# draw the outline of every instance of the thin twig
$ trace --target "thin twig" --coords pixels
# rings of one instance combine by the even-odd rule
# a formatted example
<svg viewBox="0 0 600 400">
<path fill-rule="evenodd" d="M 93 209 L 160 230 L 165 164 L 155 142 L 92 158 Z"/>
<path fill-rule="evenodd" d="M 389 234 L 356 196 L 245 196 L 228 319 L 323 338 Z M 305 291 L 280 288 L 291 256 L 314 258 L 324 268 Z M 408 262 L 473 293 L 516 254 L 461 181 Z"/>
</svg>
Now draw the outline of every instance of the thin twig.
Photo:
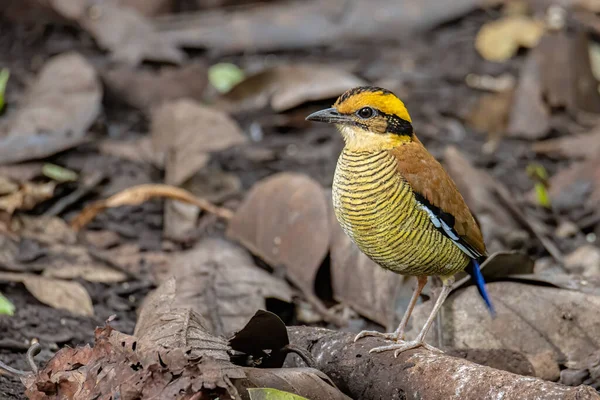
<svg viewBox="0 0 600 400">
<path fill-rule="evenodd" d="M 14 368 L 7 365 L 1 361 L 0 362 L 0 374 L 2 373 L 6 373 L 6 374 L 14 377 L 18 377 L 27 375 L 30 372 L 26 371 L 20 370 Z"/>
<path fill-rule="evenodd" d="M 38 367 L 36 363 L 35 362 L 34 357 L 40 353 L 41 349 L 41 347 L 39 343 L 35 338 L 27 352 L 27 360 L 33 373 L 36 374 L 38 373 Z"/>
<path fill-rule="evenodd" d="M 27 352 L 27 361 L 33 373 L 37 375 L 38 369 L 37 365 L 35 362 L 34 357 L 41 352 L 41 348 L 39 342 L 35 338 L 32 343 Z M 21 370 L 11 367 L 0 361 L 0 374 L 5 373 L 11 376 L 15 377 L 19 377 L 27 375 L 32 372 Z"/>
<path fill-rule="evenodd" d="M 50 216 L 56 216 L 62 213 L 66 209 L 77 202 L 92 191 L 104 180 L 105 176 L 102 172 L 95 172 L 83 178 L 80 186 L 70 194 L 60 199 L 51 207 L 45 212 L 45 215 Z"/>
<path fill-rule="evenodd" d="M 82 212 L 71 221 L 71 225 L 76 231 L 81 229 L 93 219 L 99 213 L 108 208 L 117 207 L 127 205 L 138 205 L 154 198 L 166 198 L 194 205 L 206 212 L 219 216 L 221 218 L 228 220 L 232 218 L 234 214 L 232 210 L 217 206 L 205 199 L 196 197 L 188 191 L 174 186 L 162 184 L 144 184 L 131 187 L 104 200 L 98 201 L 84 208 Z"/>
</svg>

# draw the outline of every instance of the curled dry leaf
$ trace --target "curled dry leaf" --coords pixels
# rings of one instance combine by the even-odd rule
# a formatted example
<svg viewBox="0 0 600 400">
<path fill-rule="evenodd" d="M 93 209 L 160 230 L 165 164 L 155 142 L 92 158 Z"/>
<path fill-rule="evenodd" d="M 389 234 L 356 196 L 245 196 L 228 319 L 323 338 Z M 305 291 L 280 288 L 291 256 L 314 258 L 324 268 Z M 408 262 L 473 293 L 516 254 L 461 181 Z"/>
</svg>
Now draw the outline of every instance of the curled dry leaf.
<svg viewBox="0 0 600 400">
<path fill-rule="evenodd" d="M 169 41 L 157 33 L 151 23 L 136 10 L 128 7 L 122 7 L 113 2 L 99 2 L 92 0 L 54 0 L 49 3 L 55 11 L 62 16 L 77 23 L 94 37 L 97 43 L 103 48 L 111 52 L 114 60 L 133 65 L 139 64 L 142 60 L 181 63 L 185 58 L 185 54 Z"/>
<path fill-rule="evenodd" d="M 231 218 L 233 214 L 231 210 L 217 207 L 205 200 L 195 197 L 190 193 L 182 189 L 168 185 L 154 184 L 148 184 L 131 187 L 107 199 L 96 202 L 88 206 L 71 221 L 71 225 L 76 232 L 93 220 L 98 213 L 108 208 L 117 207 L 127 205 L 138 205 L 153 198 L 167 198 L 176 200 L 194 205 L 206 211 L 227 219 Z"/>
<path fill-rule="evenodd" d="M 102 76 L 109 90 L 128 104 L 150 113 L 151 107 L 167 101 L 182 98 L 190 98 L 200 101 L 207 85 L 207 70 L 205 65 L 198 63 L 192 63 L 182 67 L 163 67 L 158 72 L 148 69 L 133 68 L 122 66 L 113 68 L 105 72 Z"/>
<path fill-rule="evenodd" d="M 316 182 L 307 176 L 295 173 L 279 173 L 261 181 L 253 187 L 228 224 L 227 236 L 239 241 L 251 251 L 273 266 L 284 266 L 288 274 L 308 290 L 312 291 L 316 274 L 328 251 L 330 234 L 328 207 L 321 186 Z"/>
<path fill-rule="evenodd" d="M 17 282 L 22 282 L 30 293 L 41 302 L 55 308 L 67 310 L 77 315 L 90 316 L 94 315 L 92 301 L 86 289 L 80 283 L 56 279 L 48 278 L 31 274 L 0 273 L 0 281 Z"/>
<path fill-rule="evenodd" d="M 522 15 L 510 15 L 495 21 L 489 22 L 483 25 L 477 35 L 475 43 L 475 47 L 482 57 L 490 61 L 502 62 L 507 60 L 514 56 L 520 47 L 524 47 L 531 48 L 537 45 L 545 30 L 544 23 Z"/>
<path fill-rule="evenodd" d="M 209 331 L 219 335 L 229 335 L 242 328 L 258 309 L 266 309 L 265 298 L 274 298 L 287 302 L 292 302 L 291 290 L 285 281 L 276 278 L 255 265 L 250 255 L 243 249 L 224 240 L 216 239 L 208 239 L 200 242 L 192 250 L 176 255 L 174 259 L 172 272 L 177 282 L 177 297 L 206 318 Z"/>
<path fill-rule="evenodd" d="M 83 142 L 85 134 L 100 112 L 102 93 L 101 84 L 93 67 L 78 53 L 67 53 L 53 57 L 42 68 L 33 84 L 29 87 L 19 107 L 9 118 L 6 125 L 5 137 L 0 139 L 0 164 L 5 164 L 43 158 L 74 146 Z"/>
<path fill-rule="evenodd" d="M 145 298 L 140 310 L 134 333 L 135 336 L 139 338 L 138 349 L 140 353 L 152 354 L 158 347 L 167 349 L 184 348 L 189 348 L 195 356 L 206 356 L 219 361 L 228 362 L 229 358 L 227 351 L 229 347 L 225 339 L 212 335 L 209 330 L 209 324 L 203 316 L 194 309 L 197 304 L 190 304 L 185 297 L 181 295 L 175 278 L 170 278 Z"/>
<path fill-rule="evenodd" d="M 555 360 L 580 360 L 600 346 L 600 317 L 596 311 L 600 303 L 600 297 L 569 290 L 507 282 L 496 282 L 488 285 L 489 292 L 497 312 L 496 318 L 492 320 L 475 287 L 470 287 L 451 296 L 444 305 L 445 323 L 443 328 L 445 345 L 452 347 L 480 349 L 499 349 L 503 348 L 521 352 L 527 355 L 535 355 L 549 351 L 553 353 Z M 406 335 L 410 338 L 416 335 L 427 317 L 433 302 L 428 302 L 416 307 L 411 331 Z"/>
<path fill-rule="evenodd" d="M 251 365 L 262 368 L 281 368 L 285 360 L 287 353 L 285 347 L 289 344 L 289 340 L 286 327 L 284 323 L 276 314 L 259 309 L 245 326 L 240 330 L 229 340 L 229 344 L 233 350 L 243 353 L 240 356 L 232 357 L 232 361 L 238 365 L 242 365 L 246 366 Z M 270 332 L 266 336 L 264 332 Z"/>
<path fill-rule="evenodd" d="M 256 110 L 269 106 L 275 111 L 279 112 L 288 110 L 309 101 L 316 101 L 334 98 L 338 96 L 349 88 L 364 85 L 364 81 L 349 73 L 331 66 L 306 64 L 307 65 L 287 65 L 277 66 L 249 77 L 237 85 L 222 98 L 226 101 L 226 108 L 234 112 Z"/>
<path fill-rule="evenodd" d="M 214 398 L 220 396 L 230 399 L 241 400 L 239 393 L 232 384 L 232 380 L 245 378 L 243 369 L 230 365 L 228 369 L 208 357 L 197 358 L 186 353 L 185 348 L 167 349 L 156 346 L 154 357 L 146 357 L 137 350 L 138 338 L 118 332 L 108 326 L 96 329 L 94 347 L 87 346 L 74 348 L 66 347 L 62 349 L 36 374 L 28 374 L 21 378 L 26 390 L 26 394 L 31 400 L 56 399 L 82 400 L 95 399 L 109 399 L 120 393 L 127 399 L 160 399 L 189 400 L 193 398 Z"/>
<path fill-rule="evenodd" d="M 393 325 L 396 313 L 395 304 L 397 300 L 403 302 L 406 307 L 412 294 L 414 280 L 389 271 L 382 268 L 364 254 L 358 248 L 345 233 L 337 221 L 330 206 L 331 246 L 330 252 L 331 260 L 331 276 L 334 300 L 350 306 L 360 314 L 387 328 Z"/>
<path fill-rule="evenodd" d="M 153 113 L 152 122 L 152 141 L 155 151 L 165 155 L 167 162 L 165 179 L 167 184 L 180 185 L 208 163 L 210 152 L 220 151 L 246 142 L 247 140 L 235 121 L 226 114 L 213 108 L 206 107 L 192 100 L 182 99 L 163 104 Z"/>
</svg>

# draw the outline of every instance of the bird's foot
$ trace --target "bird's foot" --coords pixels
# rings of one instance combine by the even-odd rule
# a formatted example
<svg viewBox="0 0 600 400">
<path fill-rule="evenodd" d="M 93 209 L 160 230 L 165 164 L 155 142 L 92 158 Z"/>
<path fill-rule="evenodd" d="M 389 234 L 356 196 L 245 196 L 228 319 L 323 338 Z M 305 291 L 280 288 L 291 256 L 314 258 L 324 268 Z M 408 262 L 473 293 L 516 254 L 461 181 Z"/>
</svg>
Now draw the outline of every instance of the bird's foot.
<svg viewBox="0 0 600 400">
<path fill-rule="evenodd" d="M 422 347 L 428 350 L 436 352 L 442 352 L 442 351 L 422 341 L 398 341 L 398 343 L 393 344 L 384 346 L 376 347 L 370 350 L 369 353 L 378 353 L 386 351 L 394 350 L 394 357 L 398 357 L 399 354 L 405 351 L 417 348 Z"/>
<path fill-rule="evenodd" d="M 386 340 L 396 341 L 401 341 L 405 338 L 403 332 L 399 332 L 385 333 L 376 331 L 372 331 L 364 330 L 357 334 L 353 341 L 355 342 L 362 338 L 370 336 L 375 337 L 382 338 Z"/>
</svg>

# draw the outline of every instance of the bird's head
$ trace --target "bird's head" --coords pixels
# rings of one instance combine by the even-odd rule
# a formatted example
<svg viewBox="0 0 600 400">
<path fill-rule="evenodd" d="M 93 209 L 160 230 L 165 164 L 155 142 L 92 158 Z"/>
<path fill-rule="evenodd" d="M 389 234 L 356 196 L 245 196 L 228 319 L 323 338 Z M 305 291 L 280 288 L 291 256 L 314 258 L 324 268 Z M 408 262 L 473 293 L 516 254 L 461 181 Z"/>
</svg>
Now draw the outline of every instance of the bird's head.
<svg viewBox="0 0 600 400">
<path fill-rule="evenodd" d="M 359 151 L 374 151 L 391 149 L 413 141 L 414 135 L 410 116 L 404 104 L 398 97 L 388 90 L 376 87 L 366 86 L 351 89 L 342 94 L 336 101 L 333 107 L 316 112 L 306 117 L 307 120 L 335 124 L 342 134 L 348 148 Z"/>
</svg>

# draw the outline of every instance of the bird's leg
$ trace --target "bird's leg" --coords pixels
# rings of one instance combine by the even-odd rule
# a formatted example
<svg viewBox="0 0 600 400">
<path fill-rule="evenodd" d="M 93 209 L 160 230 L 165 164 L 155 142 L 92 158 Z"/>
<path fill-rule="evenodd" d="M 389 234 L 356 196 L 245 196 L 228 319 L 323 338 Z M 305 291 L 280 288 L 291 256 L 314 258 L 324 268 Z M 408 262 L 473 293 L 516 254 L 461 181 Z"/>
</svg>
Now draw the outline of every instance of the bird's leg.
<svg viewBox="0 0 600 400">
<path fill-rule="evenodd" d="M 391 350 L 395 350 L 394 355 L 396 357 L 402 352 L 419 347 L 423 347 L 429 350 L 436 351 L 441 351 L 438 349 L 424 342 L 425 338 L 435 318 L 443 303 L 451 291 L 454 281 L 454 277 L 442 277 L 443 284 L 441 292 L 424 326 L 414 341 L 407 342 L 384 346 L 377 347 L 370 350 L 370 353 L 375 352 L 381 352 Z"/>
<path fill-rule="evenodd" d="M 370 336 L 381 337 L 387 340 L 400 341 L 404 340 L 404 331 L 412 312 L 423 289 L 427 282 L 427 276 L 419 276 L 417 279 L 417 285 L 410 300 L 409 304 L 397 329 L 391 333 L 384 333 L 376 331 L 362 331 L 355 337 L 354 342 L 364 337 Z"/>
</svg>

